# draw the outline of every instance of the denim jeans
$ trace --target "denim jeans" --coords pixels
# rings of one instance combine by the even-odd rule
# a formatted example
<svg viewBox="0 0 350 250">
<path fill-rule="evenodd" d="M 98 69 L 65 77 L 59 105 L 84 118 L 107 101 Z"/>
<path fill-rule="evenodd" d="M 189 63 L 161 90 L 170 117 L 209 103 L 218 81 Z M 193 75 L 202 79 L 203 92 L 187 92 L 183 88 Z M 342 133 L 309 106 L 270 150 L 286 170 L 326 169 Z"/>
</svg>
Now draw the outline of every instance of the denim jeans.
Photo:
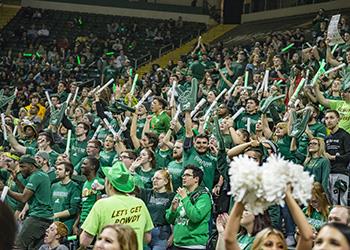
<svg viewBox="0 0 350 250">
<path fill-rule="evenodd" d="M 286 204 L 284 207 L 281 207 L 281 214 L 284 221 L 285 231 L 286 236 L 294 236 L 295 232 L 295 228 L 296 226 L 291 215 L 289 210 Z"/>
<path fill-rule="evenodd" d="M 168 225 L 164 225 L 166 226 L 155 227 L 151 232 L 152 239 L 147 249 L 152 250 L 165 250 L 167 249 L 168 239 L 170 235 L 170 226 Z M 164 227 L 169 227 L 169 231 L 167 228 Z"/>
</svg>

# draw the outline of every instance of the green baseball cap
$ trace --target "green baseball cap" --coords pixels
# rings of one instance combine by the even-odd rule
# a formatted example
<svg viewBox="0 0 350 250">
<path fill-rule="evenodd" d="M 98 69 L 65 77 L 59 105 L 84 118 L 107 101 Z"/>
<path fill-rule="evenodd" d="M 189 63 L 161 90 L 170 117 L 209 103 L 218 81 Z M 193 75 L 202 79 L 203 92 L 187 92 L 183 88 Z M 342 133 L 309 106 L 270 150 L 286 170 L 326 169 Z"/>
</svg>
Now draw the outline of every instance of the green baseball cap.
<svg viewBox="0 0 350 250">
<path fill-rule="evenodd" d="M 120 162 L 116 162 L 112 167 L 102 167 L 102 170 L 108 180 L 116 190 L 126 193 L 129 193 L 133 191 L 135 187 L 135 184 L 133 176 L 131 175 L 125 166 L 124 163 Z"/>
</svg>

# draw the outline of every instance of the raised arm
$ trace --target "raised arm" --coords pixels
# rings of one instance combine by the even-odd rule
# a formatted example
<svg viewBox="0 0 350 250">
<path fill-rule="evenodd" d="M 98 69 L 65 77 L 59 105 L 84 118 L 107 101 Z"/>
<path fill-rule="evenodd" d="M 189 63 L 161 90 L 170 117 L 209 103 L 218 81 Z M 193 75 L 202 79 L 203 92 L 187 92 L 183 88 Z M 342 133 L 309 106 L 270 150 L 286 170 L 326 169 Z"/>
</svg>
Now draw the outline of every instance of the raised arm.
<svg viewBox="0 0 350 250">
<path fill-rule="evenodd" d="M 137 128 L 137 115 L 134 113 L 133 112 L 132 119 L 130 130 L 130 137 L 134 146 L 135 149 L 138 149 L 140 146 L 140 141 L 137 137 L 137 132 L 136 134 Z"/>
<path fill-rule="evenodd" d="M 316 98 L 319 103 L 324 106 L 328 108 L 330 107 L 330 105 L 329 100 L 325 98 L 320 90 L 319 85 L 317 82 L 314 87 L 315 93 Z"/>
<path fill-rule="evenodd" d="M 25 154 L 26 152 L 26 147 L 22 146 L 24 145 L 19 144 L 17 140 L 15 138 L 12 133 L 12 131 L 7 125 L 7 129 L 8 133 L 7 132 L 8 141 L 11 147 L 17 152 L 21 154 Z"/>
<path fill-rule="evenodd" d="M 300 238 L 299 238 L 297 243 L 296 250 L 311 250 L 312 248 L 313 238 L 313 231 L 306 218 L 299 206 L 295 200 L 292 196 L 291 191 L 291 187 L 287 187 L 286 195 L 285 200 L 293 219 L 300 232 Z"/>
<path fill-rule="evenodd" d="M 244 209 L 244 205 L 240 202 L 236 202 L 232 210 L 227 223 L 226 226 L 224 233 L 224 238 L 226 249 L 227 250 L 240 250 L 240 248 L 237 242 L 237 238 L 236 238 L 239 231 L 240 226 L 240 222 Z"/>
<path fill-rule="evenodd" d="M 186 111 L 185 114 L 185 129 L 186 137 L 189 138 L 193 137 L 192 124 L 192 119 L 189 111 Z"/>
</svg>

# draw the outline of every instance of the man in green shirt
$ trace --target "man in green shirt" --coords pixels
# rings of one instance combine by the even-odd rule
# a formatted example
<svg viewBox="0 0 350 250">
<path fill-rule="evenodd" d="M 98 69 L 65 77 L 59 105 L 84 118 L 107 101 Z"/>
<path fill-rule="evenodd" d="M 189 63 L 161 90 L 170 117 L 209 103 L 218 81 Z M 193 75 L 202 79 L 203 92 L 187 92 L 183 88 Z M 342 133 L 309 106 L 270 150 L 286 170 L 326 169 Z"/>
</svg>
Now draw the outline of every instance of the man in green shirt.
<svg viewBox="0 0 350 250">
<path fill-rule="evenodd" d="M 200 82 L 203 79 L 205 72 L 206 67 L 199 61 L 199 59 L 198 55 L 194 54 L 193 56 L 192 54 L 193 62 L 189 68 L 191 70 L 193 77 L 199 80 Z"/>
<path fill-rule="evenodd" d="M 168 170 L 172 178 L 173 190 L 177 190 L 182 184 L 182 180 L 183 164 L 182 160 L 183 154 L 183 141 L 181 140 L 177 140 L 174 145 L 172 156 L 174 160 L 169 163 L 167 167 Z"/>
<path fill-rule="evenodd" d="M 52 222 L 53 214 L 51 204 L 51 198 L 50 196 L 51 192 L 50 181 L 48 175 L 39 169 L 34 157 L 27 155 L 21 157 L 19 162 L 21 170 L 21 174 L 28 180 L 26 186 L 20 185 L 19 188 L 23 193 L 20 193 L 9 190 L 7 195 L 23 203 L 28 203 L 29 207 L 28 216 L 23 222 L 22 230 L 19 233 L 16 240 L 16 246 L 20 249 L 38 249 L 42 244 L 46 229 L 47 229 Z M 0 190 L 3 190 L 4 186 L 1 182 Z"/>
<path fill-rule="evenodd" d="M 82 192 L 81 211 L 79 220 L 81 225 L 85 220 L 96 201 L 101 198 L 101 191 L 96 190 L 93 188 L 94 184 L 94 182 L 98 182 L 98 183 L 103 185 L 104 183 L 103 179 L 102 179 L 97 176 L 97 172 L 99 168 L 99 162 L 96 158 L 89 156 L 86 159 L 85 158 L 81 167 L 82 174 L 86 177 L 86 180 L 83 186 Z"/>
<path fill-rule="evenodd" d="M 255 130 L 257 122 L 259 121 L 261 116 L 261 112 L 259 110 L 258 112 L 259 105 L 259 101 L 258 99 L 254 97 L 249 97 L 251 98 L 248 98 L 246 103 L 245 110 L 236 120 L 235 128 L 238 129 L 243 128 L 247 130 L 247 131 L 251 133 L 255 133 Z"/>
<path fill-rule="evenodd" d="M 38 151 L 35 155 L 36 162 L 37 162 L 40 167 L 40 169 L 48 175 L 51 183 L 55 182 L 56 178 L 55 169 L 51 166 L 49 164 L 49 155 L 47 152 L 43 151 Z"/>
<path fill-rule="evenodd" d="M 206 249 L 206 245 L 209 237 L 209 222 L 211 214 L 212 204 L 210 195 L 204 187 L 200 186 L 203 179 L 203 171 L 199 168 L 192 165 L 185 166 L 185 169 L 183 175 L 183 188 L 179 188 L 170 208 L 166 211 L 166 218 L 169 223 L 174 225 L 174 243 L 175 249 Z"/>
<path fill-rule="evenodd" d="M 68 162 L 62 162 L 56 166 L 56 176 L 59 182 L 53 184 L 51 188 L 51 198 L 55 221 L 61 221 L 67 226 L 69 235 L 72 232 L 72 228 L 76 217 L 78 213 L 81 200 L 81 191 L 77 183 L 71 180 L 71 177 L 73 173 L 73 165 Z"/>
<path fill-rule="evenodd" d="M 8 140 L 12 148 L 17 152 L 21 154 L 28 154 L 32 156 L 36 156 L 34 155 L 39 151 L 44 151 L 48 153 L 49 155 L 49 164 L 53 167 L 55 163 L 58 156 L 58 153 L 52 149 L 53 142 L 53 138 L 49 132 L 43 132 L 39 133 L 38 140 L 38 148 L 28 147 L 24 147 L 23 145 L 19 144 L 15 138 L 12 134 L 12 131 L 9 131 L 8 136 Z"/>
<path fill-rule="evenodd" d="M 197 135 L 193 141 L 192 121 L 191 117 L 190 112 L 185 112 L 185 125 L 186 137 L 184 141 L 183 148 L 183 167 L 189 165 L 189 164 L 194 165 L 200 168 L 204 173 L 203 182 L 204 186 L 211 190 L 214 185 L 214 178 L 217 172 L 217 160 L 209 151 L 209 141 L 208 136 L 203 134 Z"/>
<path fill-rule="evenodd" d="M 167 105 L 167 103 L 163 98 L 159 97 L 154 97 L 154 98 L 151 104 L 151 110 L 153 114 L 151 121 L 150 126 L 151 131 L 157 133 L 159 137 L 161 132 L 166 133 L 170 127 L 170 123 L 171 119 L 167 113 L 166 114 L 165 108 Z"/>
<path fill-rule="evenodd" d="M 73 165 L 74 166 L 75 166 L 87 155 L 86 153 L 86 149 L 88 141 L 89 126 L 87 124 L 83 122 L 79 122 L 75 128 L 75 138 L 72 139 L 70 153 L 70 159 Z"/>
<path fill-rule="evenodd" d="M 86 247 L 91 244 L 94 237 L 99 234 L 104 226 L 110 224 L 127 224 L 135 230 L 138 242 L 138 250 L 143 250 L 143 243 L 149 243 L 151 237 L 150 232 L 153 228 L 152 220 L 146 206 L 142 200 L 127 194 L 133 192 L 135 185 L 133 178 L 125 167 L 123 163 L 119 162 L 112 167 L 107 167 L 102 169 L 106 177 L 105 180 L 105 188 L 108 198 L 102 199 L 96 202 L 83 225 L 82 226 L 83 231 L 80 236 L 80 245 Z"/>
</svg>

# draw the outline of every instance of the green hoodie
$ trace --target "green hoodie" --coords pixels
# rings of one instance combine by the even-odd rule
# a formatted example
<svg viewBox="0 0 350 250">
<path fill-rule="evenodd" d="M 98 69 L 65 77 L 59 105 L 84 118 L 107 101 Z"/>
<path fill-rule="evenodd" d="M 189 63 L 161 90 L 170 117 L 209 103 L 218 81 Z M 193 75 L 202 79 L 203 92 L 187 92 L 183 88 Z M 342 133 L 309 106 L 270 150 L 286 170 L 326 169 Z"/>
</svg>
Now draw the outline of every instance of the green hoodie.
<svg viewBox="0 0 350 250">
<path fill-rule="evenodd" d="M 207 244 L 209 235 L 209 221 L 211 214 L 211 200 L 210 195 L 203 187 L 199 187 L 194 191 L 188 194 L 188 196 L 183 199 L 178 195 L 175 196 L 175 198 L 180 199 L 179 205 L 175 212 L 172 211 L 171 206 L 166 212 L 166 219 L 169 223 L 174 225 L 174 245 L 179 247 L 186 246 L 204 246 Z"/>
</svg>

